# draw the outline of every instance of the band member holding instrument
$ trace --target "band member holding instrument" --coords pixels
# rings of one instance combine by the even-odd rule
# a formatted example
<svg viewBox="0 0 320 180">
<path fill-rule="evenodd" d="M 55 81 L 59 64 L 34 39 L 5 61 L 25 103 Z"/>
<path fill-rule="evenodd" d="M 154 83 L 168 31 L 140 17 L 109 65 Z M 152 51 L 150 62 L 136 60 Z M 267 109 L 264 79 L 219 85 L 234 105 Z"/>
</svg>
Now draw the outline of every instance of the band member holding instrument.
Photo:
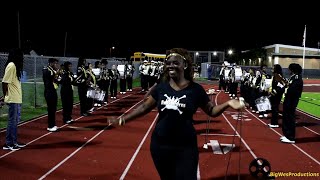
<svg viewBox="0 0 320 180">
<path fill-rule="evenodd" d="M 109 73 L 111 81 L 110 88 L 110 90 L 111 98 L 116 99 L 117 95 L 117 79 L 119 78 L 120 74 L 118 70 L 117 69 L 116 65 L 112 65 L 112 68 Z"/>
<path fill-rule="evenodd" d="M 48 119 L 48 126 L 47 130 L 51 132 L 54 132 L 58 130 L 58 128 L 55 121 L 56 117 L 57 103 L 58 98 L 57 94 L 58 82 L 58 76 L 57 72 L 58 66 L 58 59 L 53 58 L 49 58 L 47 67 L 43 68 L 43 73 L 44 91 L 44 95 L 47 103 Z"/>
<path fill-rule="evenodd" d="M 73 101 L 74 77 L 72 71 L 72 63 L 68 61 L 66 61 L 63 65 L 64 69 L 62 74 L 61 77 L 61 82 L 60 80 L 61 88 L 60 92 L 61 94 L 61 98 L 63 110 L 63 121 L 65 124 L 69 124 L 73 122 L 74 120 L 72 119 Z"/>
<path fill-rule="evenodd" d="M 82 57 L 81 56 L 78 60 L 77 71 L 77 75 L 76 82 L 78 87 L 78 91 L 80 103 L 80 110 L 81 116 L 87 116 L 91 114 L 86 111 L 88 110 L 87 103 L 87 96 L 86 96 L 88 88 L 87 83 L 88 75 L 86 69 L 85 70 L 86 59 Z"/>
<path fill-rule="evenodd" d="M 295 115 L 296 108 L 297 106 L 303 90 L 303 82 L 301 72 L 302 74 L 302 68 L 299 64 L 293 63 L 288 66 L 290 73 L 291 77 L 290 77 L 289 81 L 285 80 L 282 76 L 278 74 L 276 77 L 276 80 L 286 85 L 287 88 L 285 92 L 285 97 L 283 105 L 283 120 L 282 127 L 283 135 L 280 139 L 281 142 L 286 143 L 295 143 L 295 130 L 296 126 Z"/>
<path fill-rule="evenodd" d="M 272 112 L 271 123 L 267 125 L 272 128 L 276 128 L 279 127 L 278 122 L 279 105 L 281 101 L 285 89 L 285 85 L 280 82 L 276 80 L 275 76 L 279 75 L 283 77 L 282 68 L 279 64 L 274 64 L 272 72 L 273 70 L 272 86 L 269 90 L 270 99 L 271 105 L 271 110 Z"/>
<path fill-rule="evenodd" d="M 132 64 L 132 60 L 131 62 L 130 60 L 126 67 L 127 70 L 126 71 L 127 89 L 127 91 L 132 91 L 133 76 L 134 70 L 135 72 L 135 68 Z"/>
</svg>

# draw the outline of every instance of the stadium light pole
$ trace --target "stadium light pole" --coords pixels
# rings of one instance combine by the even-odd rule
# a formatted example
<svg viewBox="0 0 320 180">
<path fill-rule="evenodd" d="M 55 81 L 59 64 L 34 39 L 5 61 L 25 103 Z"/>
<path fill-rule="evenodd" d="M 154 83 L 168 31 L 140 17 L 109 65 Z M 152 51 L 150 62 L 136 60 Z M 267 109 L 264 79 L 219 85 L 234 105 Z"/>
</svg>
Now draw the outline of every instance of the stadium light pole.
<svg viewBox="0 0 320 180">
<path fill-rule="evenodd" d="M 112 53 L 112 49 L 115 49 L 114 45 L 113 47 L 111 47 L 109 48 L 110 52 L 110 54 L 109 52 L 111 58 Z"/>
</svg>

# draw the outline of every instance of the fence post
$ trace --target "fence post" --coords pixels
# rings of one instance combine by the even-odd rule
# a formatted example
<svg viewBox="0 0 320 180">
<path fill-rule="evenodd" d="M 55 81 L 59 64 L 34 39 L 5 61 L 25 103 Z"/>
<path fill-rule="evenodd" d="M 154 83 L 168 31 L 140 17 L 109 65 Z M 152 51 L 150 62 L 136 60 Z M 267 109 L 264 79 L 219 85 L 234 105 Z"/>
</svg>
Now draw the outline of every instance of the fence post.
<svg viewBox="0 0 320 180">
<path fill-rule="evenodd" d="M 34 59 L 34 106 L 36 109 L 37 105 L 37 89 L 36 84 L 37 86 L 36 81 L 36 77 L 37 79 L 36 74 L 37 60 L 35 56 Z"/>
</svg>

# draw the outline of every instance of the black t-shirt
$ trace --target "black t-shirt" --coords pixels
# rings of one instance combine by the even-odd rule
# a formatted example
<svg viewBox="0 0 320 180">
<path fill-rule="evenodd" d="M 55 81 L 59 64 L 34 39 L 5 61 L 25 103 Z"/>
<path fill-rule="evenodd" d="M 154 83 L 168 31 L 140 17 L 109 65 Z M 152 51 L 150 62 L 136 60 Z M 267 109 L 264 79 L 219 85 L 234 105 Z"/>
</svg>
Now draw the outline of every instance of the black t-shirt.
<svg viewBox="0 0 320 180">
<path fill-rule="evenodd" d="M 181 90 L 177 91 L 172 88 L 169 83 L 163 83 L 158 84 L 151 93 L 151 95 L 157 102 L 157 106 L 159 114 L 159 117 L 154 131 L 154 135 L 163 138 L 172 142 L 180 141 L 182 137 L 183 139 L 197 136 L 193 125 L 193 114 L 197 111 L 198 107 L 200 107 L 207 104 L 210 100 L 208 96 L 202 86 L 196 83 L 192 82 L 185 88 Z M 197 138 L 190 138 L 195 139 Z"/>
</svg>

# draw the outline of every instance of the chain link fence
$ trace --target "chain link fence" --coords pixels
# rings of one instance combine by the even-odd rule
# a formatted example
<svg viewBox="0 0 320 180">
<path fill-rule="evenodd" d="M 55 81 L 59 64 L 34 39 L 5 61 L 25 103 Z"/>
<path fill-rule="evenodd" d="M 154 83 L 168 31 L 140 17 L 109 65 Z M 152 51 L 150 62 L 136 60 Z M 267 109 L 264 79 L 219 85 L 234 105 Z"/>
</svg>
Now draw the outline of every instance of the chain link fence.
<svg viewBox="0 0 320 180">
<path fill-rule="evenodd" d="M 64 62 L 68 61 L 72 63 L 72 69 L 75 74 L 77 69 L 78 59 L 77 57 L 62 57 L 42 56 L 38 56 L 24 55 L 23 70 L 23 74 L 21 79 L 22 87 L 22 109 L 27 108 L 37 108 L 46 107 L 46 102 L 44 96 L 44 89 L 42 77 L 42 69 L 48 65 L 48 58 L 55 58 L 59 60 L 59 64 L 63 64 Z M 4 74 L 5 66 L 8 58 L 8 54 L 0 54 L 0 75 L 1 81 Z M 111 68 L 113 64 L 117 65 L 121 63 L 121 60 L 125 60 L 125 58 L 107 58 L 108 64 L 108 68 Z M 139 76 L 138 68 L 141 62 L 133 62 L 134 67 L 135 66 L 136 70 L 133 77 L 135 78 Z M 78 99 L 78 88 L 74 88 L 74 97 L 76 103 Z M 93 64 L 97 61 L 101 61 L 101 59 L 86 59 L 88 64 L 89 63 Z M 58 94 L 60 100 L 60 89 L 57 90 Z M 1 89 L 0 95 L 2 96 L 2 91 Z M 2 83 L 0 83 L 2 88 Z"/>
</svg>

